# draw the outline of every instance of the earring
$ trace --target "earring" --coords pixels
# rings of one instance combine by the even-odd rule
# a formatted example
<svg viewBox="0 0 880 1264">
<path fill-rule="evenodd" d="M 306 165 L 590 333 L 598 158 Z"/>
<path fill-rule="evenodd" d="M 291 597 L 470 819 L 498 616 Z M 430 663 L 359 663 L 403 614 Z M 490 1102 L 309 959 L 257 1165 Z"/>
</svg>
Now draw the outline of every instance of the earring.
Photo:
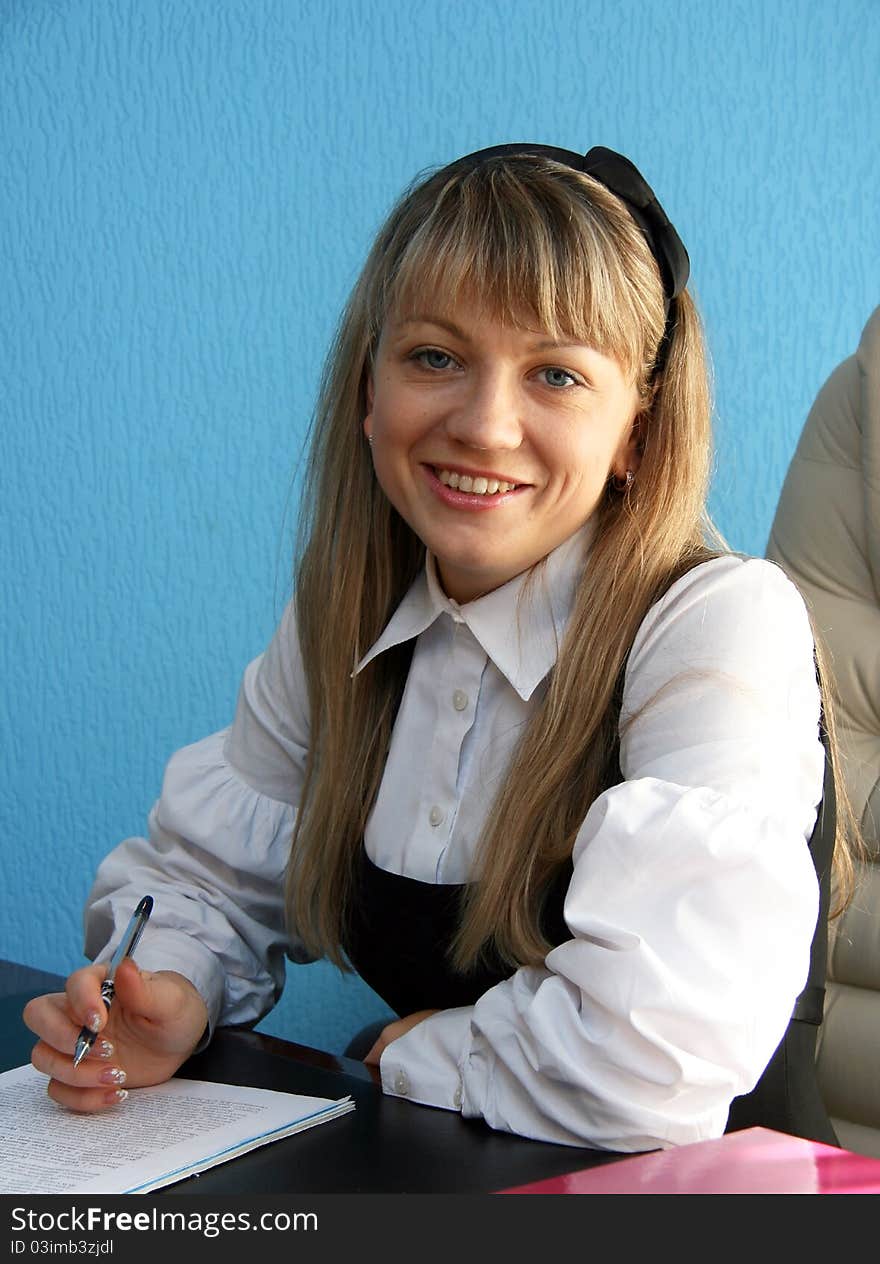
<svg viewBox="0 0 880 1264">
<path fill-rule="evenodd" d="M 366 437 L 371 448 L 373 444 L 373 435 L 371 434 Z"/>
<path fill-rule="evenodd" d="M 615 475 L 612 478 L 612 484 L 616 491 L 625 492 L 629 490 L 634 481 L 634 473 L 632 469 L 626 469 L 625 478 L 622 479 Z"/>
</svg>

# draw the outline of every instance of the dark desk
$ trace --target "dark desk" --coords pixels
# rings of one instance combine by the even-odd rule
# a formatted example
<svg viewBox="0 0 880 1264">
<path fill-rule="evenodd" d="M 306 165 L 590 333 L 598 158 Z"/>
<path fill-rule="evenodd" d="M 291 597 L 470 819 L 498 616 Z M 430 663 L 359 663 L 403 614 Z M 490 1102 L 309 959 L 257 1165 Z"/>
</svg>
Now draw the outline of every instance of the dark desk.
<svg viewBox="0 0 880 1264">
<path fill-rule="evenodd" d="M 181 1076 L 333 1098 L 351 1095 L 357 1104 L 354 1112 L 293 1137 L 276 1142 L 179 1184 L 157 1191 L 161 1195 L 223 1194 L 430 1193 L 485 1193 L 612 1162 L 624 1156 L 528 1141 L 494 1131 L 477 1121 L 463 1120 L 455 1113 L 420 1106 L 383 1095 L 365 1065 L 256 1032 L 220 1030 L 208 1050 L 189 1060 L 179 1072 Z M 0 960 L 0 1071 L 29 1062 L 33 1037 L 21 1020 L 21 1009 L 31 996 L 61 988 L 59 977 Z"/>
</svg>

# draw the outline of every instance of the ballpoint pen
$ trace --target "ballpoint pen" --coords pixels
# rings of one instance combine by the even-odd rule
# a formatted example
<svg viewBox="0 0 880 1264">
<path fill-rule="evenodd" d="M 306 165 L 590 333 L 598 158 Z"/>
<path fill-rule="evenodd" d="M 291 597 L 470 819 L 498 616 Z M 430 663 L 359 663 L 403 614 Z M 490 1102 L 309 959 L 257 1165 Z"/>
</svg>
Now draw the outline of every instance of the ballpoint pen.
<svg viewBox="0 0 880 1264">
<path fill-rule="evenodd" d="M 122 938 L 110 961 L 107 974 L 101 985 L 101 998 L 109 1012 L 115 993 L 114 977 L 117 967 L 124 958 L 131 956 L 149 919 L 153 906 L 152 896 L 145 896 L 138 904 Z M 73 1060 L 74 1069 L 80 1062 L 93 1046 L 97 1033 L 83 1026 L 77 1038 Z"/>
</svg>

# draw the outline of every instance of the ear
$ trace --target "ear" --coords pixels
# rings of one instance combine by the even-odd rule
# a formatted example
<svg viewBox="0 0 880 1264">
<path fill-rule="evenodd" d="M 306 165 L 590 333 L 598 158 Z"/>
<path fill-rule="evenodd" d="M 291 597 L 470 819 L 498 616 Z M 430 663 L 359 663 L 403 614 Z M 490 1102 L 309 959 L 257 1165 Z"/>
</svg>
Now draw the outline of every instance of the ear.
<svg viewBox="0 0 880 1264">
<path fill-rule="evenodd" d="M 637 413 L 628 430 L 625 434 L 612 464 L 612 471 L 617 478 L 624 480 L 627 470 L 631 470 L 634 474 L 638 471 L 642 457 L 643 442 L 641 429 L 642 413 Z"/>
</svg>

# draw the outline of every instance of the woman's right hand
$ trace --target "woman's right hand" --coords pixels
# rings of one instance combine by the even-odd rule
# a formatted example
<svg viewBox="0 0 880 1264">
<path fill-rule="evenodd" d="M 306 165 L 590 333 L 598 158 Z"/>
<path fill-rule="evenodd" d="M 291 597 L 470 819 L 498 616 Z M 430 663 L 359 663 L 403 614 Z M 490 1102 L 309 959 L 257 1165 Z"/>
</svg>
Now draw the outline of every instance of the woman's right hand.
<svg viewBox="0 0 880 1264">
<path fill-rule="evenodd" d="M 115 994 L 109 1012 L 101 1000 L 100 987 L 106 973 L 106 965 L 94 965 L 78 970 L 68 978 L 64 992 L 44 995 L 29 1001 L 23 1011 L 24 1024 L 40 1038 L 31 1053 L 33 1067 L 49 1076 L 48 1093 L 56 1102 L 75 1111 L 95 1112 L 123 1101 L 127 1088 L 160 1084 L 170 1078 L 199 1044 L 208 1021 L 207 1007 L 193 985 L 177 972 L 142 973 L 129 957 L 119 964 L 114 978 Z M 98 1034 L 92 1048 L 75 1070 L 72 1061 L 77 1038 L 83 1025 L 94 1029 L 93 1016 L 98 1018 Z"/>
</svg>

